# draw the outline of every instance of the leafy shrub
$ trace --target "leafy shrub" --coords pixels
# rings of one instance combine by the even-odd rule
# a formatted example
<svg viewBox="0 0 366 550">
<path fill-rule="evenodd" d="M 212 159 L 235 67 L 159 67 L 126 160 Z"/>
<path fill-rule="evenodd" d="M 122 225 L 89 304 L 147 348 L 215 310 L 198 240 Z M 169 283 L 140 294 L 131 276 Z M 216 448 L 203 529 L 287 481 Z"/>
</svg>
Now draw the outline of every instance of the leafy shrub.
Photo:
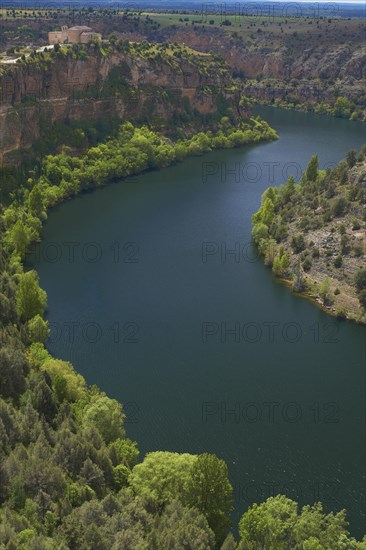
<svg viewBox="0 0 366 550">
<path fill-rule="evenodd" d="M 355 284 L 357 291 L 359 291 L 366 290 L 366 268 L 360 268 L 356 273 L 354 279 Z"/>
<path fill-rule="evenodd" d="M 303 261 L 302 267 L 303 266 L 304 271 L 309 271 L 311 269 L 312 263 L 309 257 L 305 257 L 307 258 Z"/>
<path fill-rule="evenodd" d="M 333 265 L 334 263 L 334 267 L 339 268 L 342 266 L 343 260 L 342 256 L 340 255 L 338 255 L 334 260 Z"/>
<path fill-rule="evenodd" d="M 336 309 L 336 317 L 340 319 L 346 319 L 347 317 L 346 312 L 343 306 L 338 306 Z"/>
<path fill-rule="evenodd" d="M 291 241 L 291 245 L 295 253 L 299 253 L 304 250 L 306 245 L 305 242 L 304 238 L 302 234 L 299 234 L 295 236 L 294 235 Z"/>
<path fill-rule="evenodd" d="M 340 197 L 336 199 L 335 199 L 331 207 L 331 212 L 334 217 L 338 217 L 342 216 L 345 212 L 347 207 L 347 202 L 345 198 L 344 197 Z"/>
<path fill-rule="evenodd" d="M 319 290 L 319 294 L 322 300 L 324 305 L 330 305 L 332 302 L 330 295 L 330 280 L 327 276 L 322 282 L 320 285 Z"/>
<path fill-rule="evenodd" d="M 361 257 L 363 254 L 363 246 L 360 244 L 355 244 L 353 248 L 354 255 L 357 257 Z"/>
</svg>

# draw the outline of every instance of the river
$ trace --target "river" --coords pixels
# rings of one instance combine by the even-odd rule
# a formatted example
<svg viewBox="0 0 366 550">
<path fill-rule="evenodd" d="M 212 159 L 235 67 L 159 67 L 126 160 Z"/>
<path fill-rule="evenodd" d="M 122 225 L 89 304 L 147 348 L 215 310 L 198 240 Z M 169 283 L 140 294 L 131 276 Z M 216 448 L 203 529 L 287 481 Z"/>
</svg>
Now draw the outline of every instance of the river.
<svg viewBox="0 0 366 550">
<path fill-rule="evenodd" d="M 44 240 L 33 263 L 48 294 L 48 317 L 53 331 L 48 347 L 55 356 L 71 361 L 85 378 L 125 404 L 127 436 L 138 441 L 141 452 L 161 450 L 196 453 L 213 452 L 227 461 L 235 496 L 235 522 L 250 504 L 281 492 L 305 504 L 321 499 L 327 510 L 347 509 L 353 534 L 361 535 L 365 517 L 365 328 L 331 318 L 304 299 L 295 296 L 285 287 L 275 282 L 270 270 L 256 257 L 250 245 L 251 215 L 260 205 L 260 196 L 269 184 L 281 184 L 292 173 L 298 178 L 313 154 L 318 153 L 320 167 L 334 166 L 350 148 L 359 148 L 365 140 L 365 127 L 361 123 L 259 106 L 255 109 L 280 133 L 279 141 L 212 153 L 157 172 L 146 173 L 70 200 L 51 213 L 42 233 Z"/>
</svg>

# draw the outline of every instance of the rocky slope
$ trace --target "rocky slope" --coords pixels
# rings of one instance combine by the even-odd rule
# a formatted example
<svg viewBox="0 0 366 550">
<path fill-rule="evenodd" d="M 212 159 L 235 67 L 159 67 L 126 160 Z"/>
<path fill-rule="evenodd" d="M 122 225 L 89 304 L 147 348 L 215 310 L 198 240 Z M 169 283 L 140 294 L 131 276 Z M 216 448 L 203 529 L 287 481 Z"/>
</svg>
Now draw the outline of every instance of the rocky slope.
<svg viewBox="0 0 366 550">
<path fill-rule="evenodd" d="M 365 200 L 366 182 L 366 145 L 358 156 L 353 150 L 347 154 L 347 161 L 343 161 L 332 171 L 325 172 L 317 169 L 316 156 L 312 160 L 313 169 L 309 169 L 298 186 L 291 179 L 284 185 L 278 188 L 269 188 L 263 196 L 261 209 L 253 216 L 253 237 L 265 259 L 266 264 L 271 267 L 276 275 L 290 284 L 296 292 L 302 292 L 323 307 L 328 313 L 360 322 L 366 323 L 365 225 L 366 219 Z"/>
</svg>

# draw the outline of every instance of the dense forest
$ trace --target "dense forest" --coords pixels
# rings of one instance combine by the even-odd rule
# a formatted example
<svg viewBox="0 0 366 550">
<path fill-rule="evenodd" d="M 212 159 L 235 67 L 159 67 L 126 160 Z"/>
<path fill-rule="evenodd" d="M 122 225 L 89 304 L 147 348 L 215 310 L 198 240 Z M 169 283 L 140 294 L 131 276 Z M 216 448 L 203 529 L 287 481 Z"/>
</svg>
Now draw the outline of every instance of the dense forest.
<svg viewBox="0 0 366 550">
<path fill-rule="evenodd" d="M 263 195 L 261 207 L 253 216 L 253 238 L 266 264 L 271 267 L 276 276 L 290 283 L 294 291 L 304 293 L 313 298 L 329 312 L 339 317 L 352 319 L 362 323 L 366 323 L 366 271 L 364 264 L 366 165 L 366 144 L 357 155 L 355 150 L 349 151 L 346 159 L 341 161 L 333 170 L 319 170 L 317 156 L 313 156 L 298 185 L 291 176 L 286 184 L 275 187 L 269 187 Z"/>
<path fill-rule="evenodd" d="M 103 185 L 109 180 L 123 177 L 146 170 L 162 168 L 174 162 L 218 148 L 237 146 L 277 137 L 265 122 L 255 118 L 234 128 L 227 118 L 222 118 L 216 133 L 201 133 L 190 139 L 173 143 L 144 127 L 136 128 L 130 123 L 124 123 L 114 138 L 89 149 L 80 157 L 73 156 L 66 148 L 60 154 L 44 157 L 39 176 L 31 173 L 22 187 L 11 183 L 2 189 L 0 263 L 0 549 L 50 549 L 199 550 L 221 548 L 227 550 L 283 549 L 310 550 L 341 550 L 366 549 L 366 538 L 359 543 L 348 534 L 345 511 L 326 514 L 320 503 L 300 509 L 297 503 L 281 495 L 252 506 L 244 512 L 239 524 L 239 541 L 229 532 L 233 493 L 224 461 L 212 454 L 193 455 L 164 452 L 149 453 L 140 461 L 137 444 L 126 437 L 124 407 L 94 386 L 90 387 L 70 363 L 51 357 L 45 347 L 49 331 L 44 315 L 47 305 L 47 295 L 41 288 L 36 271 L 25 271 L 23 263 L 29 244 L 41 238 L 42 223 L 47 217 L 47 210 L 77 193 Z M 268 217 L 264 215 L 268 207 L 266 196 L 260 219 L 269 232 L 275 204 Z"/>
</svg>

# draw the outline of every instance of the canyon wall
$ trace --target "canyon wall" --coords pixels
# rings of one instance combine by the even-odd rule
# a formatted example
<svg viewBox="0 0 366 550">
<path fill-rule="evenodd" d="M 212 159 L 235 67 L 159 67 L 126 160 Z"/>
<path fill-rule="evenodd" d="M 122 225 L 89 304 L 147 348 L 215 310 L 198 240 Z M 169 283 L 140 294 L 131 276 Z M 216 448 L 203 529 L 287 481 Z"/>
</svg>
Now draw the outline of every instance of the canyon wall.
<svg viewBox="0 0 366 550">
<path fill-rule="evenodd" d="M 51 60 L 17 63 L 4 69 L 0 77 L 0 163 L 18 163 L 21 158 L 21 151 L 28 148 L 41 136 L 41 132 L 59 121 L 94 121 L 108 117 L 132 120 L 143 120 L 147 118 L 155 125 L 172 117 L 174 113 L 194 110 L 202 114 L 217 113 L 218 98 L 223 97 L 232 104 L 234 114 L 238 117 L 246 117 L 240 105 L 240 94 L 233 87 L 229 88 L 231 81 L 230 71 L 210 58 L 203 55 L 201 59 L 174 57 L 166 59 L 161 56 L 145 58 L 139 55 L 113 51 L 104 56 L 92 51 L 83 59 L 76 59 L 71 55 L 61 58 L 54 56 Z"/>
<path fill-rule="evenodd" d="M 283 41 L 282 44 L 272 44 L 268 38 L 258 38 L 255 43 L 249 43 L 229 36 L 225 30 L 211 29 L 168 28 L 161 32 L 161 39 L 186 44 L 199 51 L 213 52 L 222 56 L 235 75 L 240 77 L 244 82 L 246 92 L 249 96 L 264 100 L 285 99 L 287 95 L 297 96 L 300 101 L 332 102 L 341 95 L 364 107 L 366 88 L 366 47 L 364 43 L 346 44 L 309 44 L 304 47 L 291 47 Z"/>
</svg>

